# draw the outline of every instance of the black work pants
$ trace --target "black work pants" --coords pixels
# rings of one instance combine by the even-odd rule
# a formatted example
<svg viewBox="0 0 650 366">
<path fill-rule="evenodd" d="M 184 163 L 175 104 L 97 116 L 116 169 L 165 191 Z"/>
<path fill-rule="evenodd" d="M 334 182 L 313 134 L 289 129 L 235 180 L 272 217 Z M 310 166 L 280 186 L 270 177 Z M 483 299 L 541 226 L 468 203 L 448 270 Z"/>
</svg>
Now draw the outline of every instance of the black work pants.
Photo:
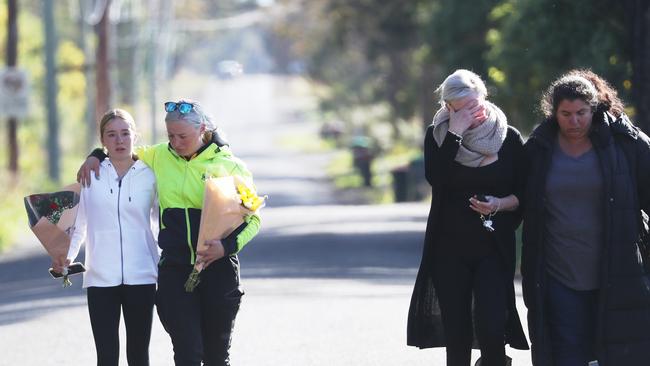
<svg viewBox="0 0 650 366">
<path fill-rule="evenodd" d="M 150 340 L 153 315 L 153 308 L 155 300 L 155 283 L 146 285 L 122 285 L 111 287 L 87 287 L 87 296 L 89 313 L 96 349 L 98 366 L 117 366 L 119 362 L 119 326 L 121 313 L 123 313 L 127 339 L 126 353 L 129 366 L 149 366 L 149 355 L 148 351 Z"/>
<path fill-rule="evenodd" d="M 447 358 L 447 366 L 469 366 L 471 361 L 471 351 L 473 338 L 472 319 L 472 299 L 474 299 L 474 328 L 481 352 L 482 366 L 505 366 L 505 330 L 507 319 L 507 296 L 506 277 L 501 260 L 496 250 L 487 255 L 477 256 L 472 254 L 448 253 L 436 256 L 434 279 L 436 291 L 440 306 L 446 344 Z"/>
<path fill-rule="evenodd" d="M 161 322 L 171 338 L 174 350 L 175 366 L 200 366 L 202 361 L 205 366 L 230 366 L 229 351 L 233 327 L 243 293 L 239 286 L 239 265 L 236 257 L 226 257 L 214 262 L 200 273 L 200 284 L 191 292 L 186 292 L 184 285 L 193 267 L 188 266 L 164 265 L 159 268 L 158 289 L 156 296 L 157 309 Z"/>
</svg>

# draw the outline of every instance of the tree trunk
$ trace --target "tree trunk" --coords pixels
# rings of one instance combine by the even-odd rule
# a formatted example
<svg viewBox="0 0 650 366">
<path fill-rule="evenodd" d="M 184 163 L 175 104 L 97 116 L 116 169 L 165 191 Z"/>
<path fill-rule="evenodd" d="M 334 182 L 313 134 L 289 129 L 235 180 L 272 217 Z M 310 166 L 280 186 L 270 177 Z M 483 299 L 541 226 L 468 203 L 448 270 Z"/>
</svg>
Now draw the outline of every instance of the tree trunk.
<svg viewBox="0 0 650 366">
<path fill-rule="evenodd" d="M 633 72 L 632 83 L 632 96 L 635 109 L 635 119 L 638 126 L 646 133 L 650 133 L 650 3 L 646 0 L 630 0 L 628 3 L 628 16 L 630 20 L 631 52 L 632 68 Z"/>
<path fill-rule="evenodd" d="M 86 134 L 86 149 L 89 151 L 96 147 L 97 135 L 97 125 L 95 109 L 95 94 L 90 86 L 95 84 L 94 66 L 91 62 L 92 56 L 91 48 L 88 42 L 87 38 L 91 30 L 87 22 L 87 18 L 89 13 L 88 8 L 88 2 L 85 0 L 78 0 L 80 12 L 79 27 L 79 46 L 83 53 L 85 58 L 84 73 L 87 87 L 85 88 L 86 104 L 86 109 L 84 113 L 84 120 L 87 127 Z"/>
<path fill-rule="evenodd" d="M 7 23 L 8 27 L 7 40 L 7 65 L 9 68 L 17 66 L 17 44 L 18 38 L 17 15 L 18 10 L 16 0 L 9 0 L 7 4 L 8 10 L 8 16 Z M 18 173 L 18 158 L 17 127 L 17 119 L 11 116 L 8 121 L 8 137 L 9 159 L 9 170 L 15 177 Z"/>
</svg>

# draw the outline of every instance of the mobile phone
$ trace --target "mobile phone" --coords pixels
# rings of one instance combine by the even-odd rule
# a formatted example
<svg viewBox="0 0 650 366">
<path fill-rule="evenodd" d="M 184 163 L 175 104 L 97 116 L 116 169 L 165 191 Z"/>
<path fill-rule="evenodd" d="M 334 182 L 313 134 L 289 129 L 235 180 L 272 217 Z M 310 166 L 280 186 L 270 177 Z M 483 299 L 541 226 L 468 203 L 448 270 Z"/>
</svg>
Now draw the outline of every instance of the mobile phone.
<svg viewBox="0 0 650 366">
<path fill-rule="evenodd" d="M 473 195 L 475 196 L 473 197 L 479 201 L 483 202 L 487 202 L 488 200 L 485 195 L 481 194 L 475 194 L 477 195 Z"/>
<path fill-rule="evenodd" d="M 74 262 L 76 263 L 71 263 L 68 267 L 68 276 L 80 273 L 87 271 L 86 270 L 82 263 L 78 262 Z M 64 276 L 62 273 L 57 272 L 52 268 L 50 268 L 49 271 L 51 277 L 55 279 L 60 278 Z"/>
</svg>

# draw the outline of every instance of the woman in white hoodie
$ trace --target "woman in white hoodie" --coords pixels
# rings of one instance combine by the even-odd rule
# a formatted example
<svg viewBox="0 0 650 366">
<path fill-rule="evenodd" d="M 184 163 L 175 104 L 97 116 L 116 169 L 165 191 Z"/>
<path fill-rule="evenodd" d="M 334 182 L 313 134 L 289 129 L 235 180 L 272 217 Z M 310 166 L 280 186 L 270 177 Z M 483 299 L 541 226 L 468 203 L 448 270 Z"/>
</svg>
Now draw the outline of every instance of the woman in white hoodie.
<svg viewBox="0 0 650 366">
<path fill-rule="evenodd" d="M 88 308 L 97 352 L 97 365 L 118 365 L 119 353 L 119 325 L 121 313 L 124 313 L 127 341 L 126 353 L 129 366 L 149 365 L 148 351 L 153 315 L 159 254 L 151 223 L 152 217 L 157 215 L 154 204 L 156 193 L 154 173 L 132 153 L 135 136 L 135 125 L 133 117 L 125 110 L 114 109 L 107 112 L 100 121 L 100 138 L 108 156 L 100 165 L 101 174 L 98 183 L 82 188 L 78 212 L 67 261 L 73 262 L 79 252 L 81 244 L 85 242 L 85 265 L 87 270 L 84 274 L 83 287 L 87 289 Z M 60 269 L 63 264 L 53 263 L 53 269 Z"/>
</svg>

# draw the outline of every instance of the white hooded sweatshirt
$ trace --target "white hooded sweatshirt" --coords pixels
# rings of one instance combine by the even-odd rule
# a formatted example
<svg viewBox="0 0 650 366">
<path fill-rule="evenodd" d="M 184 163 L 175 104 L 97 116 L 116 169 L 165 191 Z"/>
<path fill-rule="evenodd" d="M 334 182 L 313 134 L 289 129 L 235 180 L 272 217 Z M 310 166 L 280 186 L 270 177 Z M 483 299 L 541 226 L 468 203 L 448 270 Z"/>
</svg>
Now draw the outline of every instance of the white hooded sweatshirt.
<svg viewBox="0 0 650 366">
<path fill-rule="evenodd" d="M 136 161 L 120 181 L 116 171 L 108 158 L 100 164 L 100 179 L 93 181 L 90 187 L 82 187 L 80 201 L 68 256 L 72 262 L 77 257 L 82 243 L 86 242 L 85 257 L 85 266 L 87 270 L 84 274 L 83 287 L 109 287 L 124 284 L 129 285 L 156 284 L 159 252 L 152 227 L 157 227 L 157 221 L 156 194 L 156 185 L 154 173 L 142 161 Z"/>
</svg>

